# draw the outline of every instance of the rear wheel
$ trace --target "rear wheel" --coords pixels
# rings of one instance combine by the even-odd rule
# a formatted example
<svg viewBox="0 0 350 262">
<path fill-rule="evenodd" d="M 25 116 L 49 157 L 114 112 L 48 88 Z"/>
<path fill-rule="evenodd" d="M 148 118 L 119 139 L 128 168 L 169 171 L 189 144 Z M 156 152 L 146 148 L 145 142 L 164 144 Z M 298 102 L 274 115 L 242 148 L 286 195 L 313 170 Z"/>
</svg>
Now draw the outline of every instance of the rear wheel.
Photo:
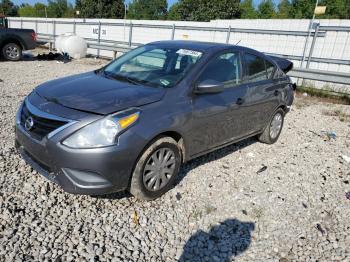
<svg viewBox="0 0 350 262">
<path fill-rule="evenodd" d="M 133 174 L 130 186 L 130 190 L 131 194 L 140 199 L 147 200 L 151 200 L 159 197 L 165 193 L 171 188 L 180 168 L 181 162 L 181 151 L 176 141 L 169 137 L 162 137 L 151 144 L 144 152 L 136 164 Z"/>
<path fill-rule="evenodd" d="M 2 49 L 2 53 L 5 59 L 11 61 L 19 61 L 22 57 L 22 49 L 18 44 L 14 43 L 7 43 Z"/>
<path fill-rule="evenodd" d="M 263 133 L 258 137 L 259 141 L 263 142 L 264 143 L 271 144 L 275 143 L 278 139 L 282 130 L 284 121 L 284 118 L 285 112 L 280 108 L 275 111 L 275 112 L 268 125 L 265 129 Z"/>
</svg>

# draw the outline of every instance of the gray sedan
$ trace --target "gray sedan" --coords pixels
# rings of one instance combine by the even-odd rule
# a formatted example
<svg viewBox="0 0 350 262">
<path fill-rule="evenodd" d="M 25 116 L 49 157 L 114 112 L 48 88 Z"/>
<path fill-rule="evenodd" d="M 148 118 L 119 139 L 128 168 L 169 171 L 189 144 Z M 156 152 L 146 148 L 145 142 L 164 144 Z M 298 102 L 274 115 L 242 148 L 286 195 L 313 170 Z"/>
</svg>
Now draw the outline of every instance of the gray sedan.
<svg viewBox="0 0 350 262">
<path fill-rule="evenodd" d="M 293 85 L 286 72 L 292 68 L 292 63 L 286 60 L 267 56 L 257 51 L 248 48 L 224 44 L 186 41 L 162 41 L 148 44 L 132 50 L 106 66 L 98 70 L 51 81 L 38 86 L 32 93 L 27 96 L 18 110 L 16 128 L 16 145 L 24 159 L 44 176 L 59 185 L 66 191 L 72 193 L 96 195 L 128 190 L 135 196 L 142 199 L 155 199 L 171 189 L 182 163 L 217 149 L 256 135 L 260 141 L 269 144 L 276 142 L 282 130 L 284 117 L 293 101 Z"/>
</svg>

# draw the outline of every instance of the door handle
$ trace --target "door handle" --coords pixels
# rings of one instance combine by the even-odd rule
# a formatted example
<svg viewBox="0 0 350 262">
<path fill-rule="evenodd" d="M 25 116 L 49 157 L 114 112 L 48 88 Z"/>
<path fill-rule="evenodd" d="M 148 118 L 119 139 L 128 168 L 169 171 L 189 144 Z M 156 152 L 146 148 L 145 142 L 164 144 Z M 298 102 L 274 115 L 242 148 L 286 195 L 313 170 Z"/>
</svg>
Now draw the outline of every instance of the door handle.
<svg viewBox="0 0 350 262">
<path fill-rule="evenodd" d="M 245 101 L 241 98 L 238 98 L 236 102 L 238 105 L 242 105 L 244 102 Z"/>
</svg>

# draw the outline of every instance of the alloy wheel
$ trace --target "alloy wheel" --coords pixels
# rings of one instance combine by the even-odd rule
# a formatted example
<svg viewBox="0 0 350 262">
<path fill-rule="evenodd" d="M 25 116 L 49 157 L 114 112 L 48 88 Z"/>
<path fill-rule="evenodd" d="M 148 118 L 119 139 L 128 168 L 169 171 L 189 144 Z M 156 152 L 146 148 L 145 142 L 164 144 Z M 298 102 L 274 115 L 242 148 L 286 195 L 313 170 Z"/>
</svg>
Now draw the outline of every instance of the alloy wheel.
<svg viewBox="0 0 350 262">
<path fill-rule="evenodd" d="M 5 50 L 5 53 L 9 58 L 14 59 L 18 58 L 20 54 L 19 49 L 17 47 L 13 45 L 9 45 Z"/>
<path fill-rule="evenodd" d="M 283 117 L 281 114 L 282 113 L 277 113 L 273 118 L 270 125 L 270 136 L 273 140 L 274 139 L 278 136 L 280 132 L 282 127 Z"/>
</svg>

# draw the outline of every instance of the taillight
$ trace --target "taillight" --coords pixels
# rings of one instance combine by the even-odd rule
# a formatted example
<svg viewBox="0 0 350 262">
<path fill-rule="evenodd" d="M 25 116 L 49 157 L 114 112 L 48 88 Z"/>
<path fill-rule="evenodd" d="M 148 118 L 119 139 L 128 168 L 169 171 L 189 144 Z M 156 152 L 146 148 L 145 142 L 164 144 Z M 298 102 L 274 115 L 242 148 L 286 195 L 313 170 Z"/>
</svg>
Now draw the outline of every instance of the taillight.
<svg viewBox="0 0 350 262">
<path fill-rule="evenodd" d="M 34 31 L 31 35 L 32 38 L 35 42 L 37 39 L 37 35 Z"/>
</svg>

